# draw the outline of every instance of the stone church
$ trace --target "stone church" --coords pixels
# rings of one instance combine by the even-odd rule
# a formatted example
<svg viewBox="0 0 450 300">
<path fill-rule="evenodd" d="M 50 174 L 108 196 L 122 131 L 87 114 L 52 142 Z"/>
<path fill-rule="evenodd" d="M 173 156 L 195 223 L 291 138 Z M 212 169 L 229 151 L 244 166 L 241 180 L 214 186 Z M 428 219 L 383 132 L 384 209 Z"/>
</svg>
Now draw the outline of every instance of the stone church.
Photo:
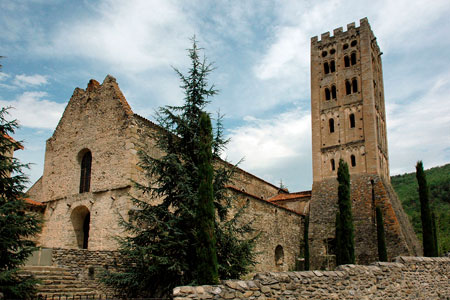
<svg viewBox="0 0 450 300">
<path fill-rule="evenodd" d="M 400 255 L 419 255 L 421 250 L 412 228 L 390 183 L 381 53 L 367 19 L 361 19 L 359 28 L 350 23 L 345 31 L 341 28 L 335 29 L 332 36 L 328 32 L 311 39 L 311 90 L 313 183 L 312 191 L 290 193 L 237 167 L 233 184 L 227 188 L 235 197 L 234 207 L 248 205 L 244 219 L 253 221 L 254 228 L 262 234 L 255 249 L 258 253 L 255 271 L 291 271 L 301 257 L 305 215 L 310 217 L 309 235 L 312 268 L 320 269 L 332 268 L 334 263 L 334 226 L 337 207 L 337 163 L 342 158 L 348 163 L 351 175 L 351 195 L 353 206 L 357 263 L 366 264 L 377 260 L 375 206 L 381 206 L 384 215 L 386 236 L 389 258 Z M 86 89 L 76 88 L 52 136 L 47 140 L 43 175 L 28 191 L 29 198 L 45 206 L 43 212 L 45 223 L 38 241 L 43 249 L 80 249 L 87 253 L 115 251 L 118 247 L 114 237 L 125 234 L 118 224 L 119 216 L 126 217 L 134 209 L 129 196 L 136 193 L 130 181 L 142 182 L 144 178 L 138 164 L 138 151 L 145 148 L 156 158 L 160 153 L 150 135 L 160 129 L 156 124 L 133 112 L 114 78 L 108 75 L 101 84 L 91 79 Z"/>
</svg>

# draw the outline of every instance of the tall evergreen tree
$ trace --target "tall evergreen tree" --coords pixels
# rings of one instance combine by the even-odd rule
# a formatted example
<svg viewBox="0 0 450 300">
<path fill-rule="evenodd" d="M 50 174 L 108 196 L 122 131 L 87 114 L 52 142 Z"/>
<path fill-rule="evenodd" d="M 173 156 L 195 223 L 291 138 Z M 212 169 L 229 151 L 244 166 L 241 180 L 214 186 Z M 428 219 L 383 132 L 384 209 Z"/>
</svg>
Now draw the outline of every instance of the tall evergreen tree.
<svg viewBox="0 0 450 300">
<path fill-rule="evenodd" d="M 191 67 L 186 76 L 175 69 L 180 78 L 185 95 L 184 105 L 161 107 L 156 115 L 161 129 L 152 137 L 156 142 L 156 146 L 163 155 L 154 158 L 148 151 L 140 151 L 140 165 L 148 182 L 141 183 L 135 182 L 135 187 L 144 194 L 150 196 L 146 199 L 131 198 L 137 209 L 133 211 L 128 221 L 124 219 L 120 222 L 129 234 L 126 238 L 119 239 L 121 253 L 127 261 L 123 272 L 107 274 L 104 279 L 106 283 L 131 296 L 161 297 L 169 295 L 174 286 L 217 282 L 216 268 L 207 269 L 204 263 L 214 263 L 213 248 L 214 238 L 211 231 L 211 215 L 218 215 L 213 220 L 213 225 L 216 236 L 216 245 L 219 277 L 223 279 L 237 277 L 247 272 L 254 263 L 254 240 L 250 224 L 237 222 L 242 210 L 234 215 L 229 215 L 231 200 L 226 188 L 231 182 L 234 170 L 224 163 L 219 161 L 219 157 L 227 142 L 223 137 L 223 128 L 219 117 L 212 143 L 207 136 L 207 128 L 204 110 L 209 98 L 217 93 L 213 86 L 208 85 L 207 77 L 212 70 L 212 66 L 200 58 L 197 43 L 193 39 L 193 45 L 189 52 Z M 212 144 L 212 159 L 215 163 L 212 170 L 210 159 L 210 144 Z M 157 204 L 151 205 L 148 198 L 157 200 Z M 211 193 L 214 200 L 211 212 Z M 209 274 L 198 274 L 205 271 Z"/>
<path fill-rule="evenodd" d="M 343 264 L 355 264 L 354 241 L 353 221 L 350 194 L 350 177 L 347 163 L 346 163 L 340 158 L 337 176 L 338 183 L 338 204 L 339 214 L 337 214 L 336 227 L 336 245 L 337 243 L 336 260 L 338 265 Z"/>
<path fill-rule="evenodd" d="M 216 253 L 216 243 L 214 223 L 215 216 L 213 188 L 212 146 L 212 138 L 210 117 L 206 113 L 202 113 L 200 120 L 200 126 L 198 160 L 198 166 L 200 183 L 198 195 L 198 206 L 196 210 L 197 238 L 197 280 L 198 284 L 218 284 L 218 265 Z"/>
<path fill-rule="evenodd" d="M 423 244 L 424 256 L 432 257 L 437 256 L 437 250 L 435 247 L 435 245 L 431 212 L 429 201 L 429 194 L 426 176 L 423 169 L 423 165 L 422 161 L 418 161 L 416 165 L 416 177 L 418 182 L 419 188 L 419 196 L 421 207 L 422 234 L 423 240 Z"/>
<path fill-rule="evenodd" d="M 340 213 L 338 210 L 336 214 L 335 227 L 335 234 L 336 252 L 336 256 L 335 254 L 336 260 L 336 265 L 338 266 L 342 264 L 342 254 L 341 256 L 339 252 L 341 248 L 342 250 L 342 230 L 340 220 Z"/>
<path fill-rule="evenodd" d="M 388 260 L 387 253 L 386 243 L 385 238 L 384 225 L 382 213 L 381 209 L 378 205 L 376 208 L 376 214 L 377 234 L 377 239 L 378 251 L 379 261 L 385 262 Z"/>
<path fill-rule="evenodd" d="M 305 270 L 309 270 L 310 266 L 310 261 L 309 242 L 309 216 L 306 216 L 305 218 L 304 233 L 304 257 L 305 261 L 304 264 L 304 268 Z"/>
<path fill-rule="evenodd" d="M 436 222 L 436 216 L 434 212 L 432 212 L 432 222 L 433 236 L 435 251 L 436 256 L 439 256 L 439 243 L 437 231 Z"/>
<path fill-rule="evenodd" d="M 40 231 L 41 221 L 39 217 L 31 213 L 26 213 L 25 192 L 24 194 L 25 185 L 28 181 L 22 170 L 24 168 L 28 168 L 28 165 L 22 164 L 15 158 L 12 157 L 12 152 L 16 149 L 21 147 L 20 143 L 13 140 L 10 136 L 18 126 L 16 121 L 7 121 L 5 118 L 7 114 L 7 109 L 3 107 L 0 111 L 0 291 L 6 299 L 26 299 L 30 298 L 35 294 L 36 290 L 35 286 L 36 282 L 33 277 L 22 277 L 18 276 L 19 267 L 24 264 L 29 255 L 36 249 L 34 242 L 29 239 Z"/>
</svg>

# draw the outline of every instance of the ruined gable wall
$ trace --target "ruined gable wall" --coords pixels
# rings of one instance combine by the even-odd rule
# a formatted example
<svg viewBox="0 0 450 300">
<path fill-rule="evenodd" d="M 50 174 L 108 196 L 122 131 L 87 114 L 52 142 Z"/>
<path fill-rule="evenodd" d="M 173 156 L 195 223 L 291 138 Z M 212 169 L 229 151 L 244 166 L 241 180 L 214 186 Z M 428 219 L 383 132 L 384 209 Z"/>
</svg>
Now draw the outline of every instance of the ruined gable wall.
<svg viewBox="0 0 450 300">
<path fill-rule="evenodd" d="M 89 149 L 92 153 L 91 186 L 90 191 L 95 192 L 121 187 L 128 185 L 131 172 L 130 162 L 135 154 L 128 143 L 129 129 L 129 116 L 132 112 L 123 97 L 114 78 L 108 76 L 101 86 L 95 80 L 90 83 L 86 91 L 81 89 L 76 89 L 52 137 L 47 140 L 43 180 L 43 193 L 44 201 L 48 201 L 79 193 L 81 162 L 83 150 Z"/>
<path fill-rule="evenodd" d="M 124 233 L 118 224 L 119 215 L 127 217 L 132 205 L 128 195 L 130 188 L 130 179 L 135 169 L 136 151 L 131 141 L 131 120 L 132 112 L 113 77 L 108 76 L 101 86 L 95 81 L 91 81 L 86 90 L 76 89 L 53 135 L 47 142 L 44 171 L 40 193 L 38 183 L 30 191 L 32 195 L 47 203 L 42 234 L 40 241 L 41 245 L 48 247 L 80 248 L 79 236 L 84 216 L 80 211 L 90 212 L 88 250 L 117 250 L 117 243 L 113 237 Z M 81 159 L 84 149 L 89 149 L 92 154 L 90 192 L 79 193 Z"/>
</svg>

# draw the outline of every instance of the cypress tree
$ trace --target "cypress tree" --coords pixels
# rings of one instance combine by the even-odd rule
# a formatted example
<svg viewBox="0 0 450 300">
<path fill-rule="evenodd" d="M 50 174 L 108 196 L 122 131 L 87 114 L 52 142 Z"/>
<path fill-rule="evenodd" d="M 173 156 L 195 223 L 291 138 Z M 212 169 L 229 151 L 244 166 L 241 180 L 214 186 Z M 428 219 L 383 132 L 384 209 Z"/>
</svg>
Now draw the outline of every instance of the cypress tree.
<svg viewBox="0 0 450 300">
<path fill-rule="evenodd" d="M 10 138 L 10 134 L 13 133 L 18 126 L 16 121 L 8 121 L 4 118 L 8 111 L 5 107 L 0 110 L 0 291 L 6 299 L 31 299 L 36 292 L 36 286 L 37 281 L 32 277 L 22 277 L 18 275 L 19 267 L 23 265 L 32 252 L 37 249 L 31 238 L 40 231 L 41 224 L 42 220 L 36 215 L 32 213 L 26 212 L 25 192 L 24 194 L 25 185 L 28 181 L 22 170 L 24 168 L 28 168 L 28 165 L 20 163 L 16 158 L 12 157 L 12 152 L 16 149 L 21 147 L 21 144 Z"/>
<path fill-rule="evenodd" d="M 336 214 L 335 227 L 335 233 L 336 253 L 335 255 L 336 259 L 336 265 L 338 266 L 342 264 L 341 261 L 341 257 L 340 250 L 342 247 L 342 236 L 341 238 L 342 232 L 340 220 L 340 215 L 339 210 Z"/>
<path fill-rule="evenodd" d="M 436 227 L 436 217 L 434 212 L 432 212 L 432 223 L 433 235 L 435 251 L 435 256 L 439 256 L 439 244 Z"/>
<path fill-rule="evenodd" d="M 216 253 L 216 243 L 214 223 L 215 213 L 214 207 L 213 182 L 212 153 L 212 131 L 210 118 L 207 113 L 202 113 L 200 119 L 200 125 L 198 159 L 198 173 L 200 181 L 198 197 L 199 199 L 196 215 L 197 233 L 197 265 L 197 282 L 202 285 L 209 284 L 218 284 L 218 265 Z"/>
<path fill-rule="evenodd" d="M 343 264 L 355 264 L 354 243 L 354 238 L 353 221 L 351 204 L 350 193 L 350 177 L 347 163 L 346 163 L 340 158 L 337 176 L 338 184 L 338 202 L 339 214 L 337 214 L 336 227 L 336 237 L 337 243 L 336 260 L 338 265 Z"/>
<path fill-rule="evenodd" d="M 305 270 L 309 270 L 310 266 L 310 261 L 309 242 L 309 232 L 308 234 L 309 228 L 309 216 L 306 216 L 305 218 L 304 233 L 304 267 Z"/>
<path fill-rule="evenodd" d="M 422 161 L 418 161 L 416 165 L 416 177 L 418 182 L 419 188 L 419 196 L 421 207 L 422 234 L 424 256 L 432 257 L 437 256 L 433 231 L 433 227 L 431 215 L 431 211 L 429 203 L 429 194 L 427 182 L 425 173 L 423 169 L 423 165 Z"/>
<path fill-rule="evenodd" d="M 384 225 L 382 213 L 381 209 L 378 205 L 376 208 L 377 239 L 378 251 L 379 261 L 385 262 L 388 260 L 387 253 L 385 238 Z"/>
</svg>

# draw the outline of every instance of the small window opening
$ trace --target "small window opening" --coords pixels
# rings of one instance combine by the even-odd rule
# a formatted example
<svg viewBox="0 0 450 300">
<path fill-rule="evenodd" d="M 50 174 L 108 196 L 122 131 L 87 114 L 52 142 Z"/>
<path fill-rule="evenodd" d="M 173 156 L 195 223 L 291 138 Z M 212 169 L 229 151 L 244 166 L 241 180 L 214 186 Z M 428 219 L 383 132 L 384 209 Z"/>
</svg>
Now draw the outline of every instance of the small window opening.
<svg viewBox="0 0 450 300">
<path fill-rule="evenodd" d="M 333 159 L 331 159 L 330 163 L 331 161 L 331 170 L 334 171 L 335 171 L 335 160 Z"/>
<path fill-rule="evenodd" d="M 330 133 L 334 133 L 335 129 L 334 128 L 334 120 L 335 119 L 331 118 L 329 120 L 329 127 Z"/>
<path fill-rule="evenodd" d="M 350 60 L 348 56 L 345 56 L 344 59 L 344 63 L 345 67 L 349 67 L 350 65 Z"/>
<path fill-rule="evenodd" d="M 330 54 L 333 54 L 337 51 L 335 49 L 331 49 L 330 52 Z"/>
<path fill-rule="evenodd" d="M 327 74 L 331 71 L 330 70 L 328 62 L 325 62 L 324 65 L 324 73 Z"/>
<path fill-rule="evenodd" d="M 353 40 L 350 45 L 352 46 L 350 47 L 355 47 L 357 45 L 357 41 L 355 40 Z"/>
<path fill-rule="evenodd" d="M 80 182 L 79 193 L 89 192 L 90 188 L 91 170 L 92 159 L 92 155 L 90 151 L 88 151 L 82 156 L 81 167 Z"/>
<path fill-rule="evenodd" d="M 351 65 L 355 65 L 356 63 L 356 52 L 352 52 L 354 53 L 351 53 Z"/>
<path fill-rule="evenodd" d="M 329 88 L 325 88 L 325 98 L 326 100 L 330 100 L 330 92 Z"/>
<path fill-rule="evenodd" d="M 352 115 L 351 113 L 349 117 L 350 121 L 350 128 L 354 128 L 355 126 L 355 116 L 352 112 Z"/>
<path fill-rule="evenodd" d="M 330 62 L 330 71 L 331 73 L 335 72 L 335 61 L 333 60 L 331 61 Z"/>
<path fill-rule="evenodd" d="M 351 155 L 351 166 L 354 167 L 356 166 L 356 159 L 354 155 Z"/>
<path fill-rule="evenodd" d="M 326 248 L 326 255 L 336 255 L 336 239 L 334 238 L 329 238 L 325 240 Z"/>
<path fill-rule="evenodd" d="M 284 263 L 284 251 L 282 246 L 280 245 L 278 245 L 275 249 L 275 262 L 276 266 L 282 266 Z"/>
<path fill-rule="evenodd" d="M 348 49 L 349 45 L 347 43 L 343 45 L 343 50 L 344 50 Z"/>
<path fill-rule="evenodd" d="M 322 53 L 322 57 L 326 57 L 327 55 L 327 51 L 323 51 Z"/>
<path fill-rule="evenodd" d="M 355 93 L 359 90 L 358 89 L 357 79 L 353 79 L 352 82 L 352 89 L 353 93 Z"/>
<path fill-rule="evenodd" d="M 345 82 L 346 89 L 346 93 L 347 95 L 351 94 L 351 83 L 348 81 Z"/>
<path fill-rule="evenodd" d="M 337 95 L 335 94 L 337 94 L 336 90 L 336 86 L 334 84 L 331 88 L 331 97 L 332 99 L 336 99 Z"/>
</svg>

